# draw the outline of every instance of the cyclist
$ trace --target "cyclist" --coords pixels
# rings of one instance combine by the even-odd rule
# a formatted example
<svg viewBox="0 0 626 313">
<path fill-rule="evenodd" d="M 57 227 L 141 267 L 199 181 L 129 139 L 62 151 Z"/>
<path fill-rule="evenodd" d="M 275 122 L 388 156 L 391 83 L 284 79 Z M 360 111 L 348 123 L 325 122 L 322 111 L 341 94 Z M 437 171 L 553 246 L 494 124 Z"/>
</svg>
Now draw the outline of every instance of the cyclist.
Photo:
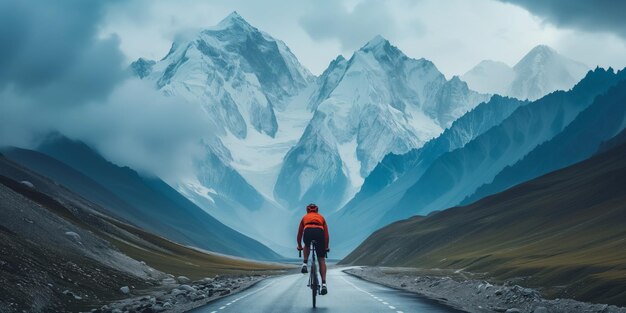
<svg viewBox="0 0 626 313">
<path fill-rule="evenodd" d="M 311 203 L 306 208 L 307 213 L 302 219 L 299 226 L 297 237 L 298 250 L 304 250 L 304 258 L 301 270 L 302 273 L 307 273 L 307 264 L 310 251 L 310 244 L 314 239 L 316 242 L 316 254 L 318 258 L 322 282 L 321 295 L 327 294 L 326 277 L 326 270 L 325 255 L 329 250 L 329 236 L 327 224 L 323 216 L 319 214 L 317 205 Z M 302 247 L 301 242 L 304 238 L 304 248 Z"/>
</svg>

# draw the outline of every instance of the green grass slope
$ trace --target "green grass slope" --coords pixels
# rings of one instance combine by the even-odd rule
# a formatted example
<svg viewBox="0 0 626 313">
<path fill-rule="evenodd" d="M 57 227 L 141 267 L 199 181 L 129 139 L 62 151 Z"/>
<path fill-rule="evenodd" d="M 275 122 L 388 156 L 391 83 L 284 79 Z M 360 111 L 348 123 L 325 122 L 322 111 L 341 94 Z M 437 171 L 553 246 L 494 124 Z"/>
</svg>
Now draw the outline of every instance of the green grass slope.
<svg viewBox="0 0 626 313">
<path fill-rule="evenodd" d="M 585 301 L 626 305 L 626 145 L 620 145 L 614 149 L 572 166 L 540 177 L 463 207 L 455 207 L 427 217 L 415 217 L 388 225 L 374 233 L 340 263 L 346 264 L 455 269 L 484 274 L 488 278 L 497 281 L 512 280 L 528 286 L 541 288 L 547 296 L 573 298 Z"/>
</svg>

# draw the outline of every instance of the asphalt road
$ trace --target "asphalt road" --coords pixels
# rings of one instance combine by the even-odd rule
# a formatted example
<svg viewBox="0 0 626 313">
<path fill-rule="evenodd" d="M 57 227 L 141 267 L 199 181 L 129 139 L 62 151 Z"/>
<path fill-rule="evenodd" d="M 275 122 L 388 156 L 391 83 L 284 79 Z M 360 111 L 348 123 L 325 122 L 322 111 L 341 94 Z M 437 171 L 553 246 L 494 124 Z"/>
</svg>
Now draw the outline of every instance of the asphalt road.
<svg viewBox="0 0 626 313">
<path fill-rule="evenodd" d="M 327 282 L 329 294 L 323 296 L 317 295 L 317 308 L 312 308 L 310 289 L 306 286 L 309 274 L 295 274 L 265 280 L 245 291 L 223 298 L 191 311 L 195 313 L 230 313 L 253 312 L 338 312 L 347 313 L 351 312 L 422 313 L 455 313 L 460 311 L 449 308 L 431 300 L 419 297 L 414 294 L 371 283 L 344 273 L 339 269 L 333 269 L 328 272 Z"/>
</svg>

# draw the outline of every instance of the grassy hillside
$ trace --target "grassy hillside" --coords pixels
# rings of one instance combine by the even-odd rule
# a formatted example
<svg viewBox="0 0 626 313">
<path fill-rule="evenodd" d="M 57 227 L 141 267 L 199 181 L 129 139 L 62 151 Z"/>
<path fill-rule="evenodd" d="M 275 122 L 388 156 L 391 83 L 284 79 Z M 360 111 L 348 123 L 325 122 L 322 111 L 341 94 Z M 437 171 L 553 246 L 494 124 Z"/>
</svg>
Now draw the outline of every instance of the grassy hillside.
<svg viewBox="0 0 626 313">
<path fill-rule="evenodd" d="M 138 228 L 104 213 L 105 209 L 53 181 L 15 163 L 0 155 L 0 295 L 0 312 L 82 310 L 122 297 L 118 290 L 122 286 L 133 286 L 139 289 L 149 289 L 159 285 L 165 274 L 184 275 L 194 279 L 226 274 L 246 274 L 261 273 L 268 274 L 285 268 L 285 265 L 252 261 L 204 251 L 178 244 Z M 73 295 L 66 295 L 69 290 Z"/>
<path fill-rule="evenodd" d="M 9 159 L 65 186 L 75 193 L 100 206 L 106 214 L 118 218 L 163 237 L 176 242 L 226 254 L 263 260 L 275 260 L 281 256 L 259 242 L 227 227 L 187 199 L 160 179 L 144 177 L 128 167 L 120 167 L 108 161 L 86 145 L 64 138 L 53 138 L 40 147 L 41 152 L 16 148 L 4 149 L 3 153 Z"/>
<path fill-rule="evenodd" d="M 539 287 L 549 296 L 574 298 L 578 300 L 626 305 L 626 144 L 567 168 L 551 173 L 463 207 L 455 207 L 427 217 L 415 217 L 388 225 L 373 234 L 344 260 L 342 264 L 395 266 L 454 269 L 480 273 L 495 281 L 512 280 L 528 286 Z"/>
</svg>

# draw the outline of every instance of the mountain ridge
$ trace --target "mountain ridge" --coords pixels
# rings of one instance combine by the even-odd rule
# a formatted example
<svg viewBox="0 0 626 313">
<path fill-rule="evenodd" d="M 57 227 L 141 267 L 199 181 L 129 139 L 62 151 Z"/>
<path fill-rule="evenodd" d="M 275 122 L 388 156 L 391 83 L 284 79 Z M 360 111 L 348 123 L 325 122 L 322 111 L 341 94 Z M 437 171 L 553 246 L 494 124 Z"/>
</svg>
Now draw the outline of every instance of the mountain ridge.
<svg viewBox="0 0 626 313">
<path fill-rule="evenodd" d="M 499 282 L 514 279 L 525 286 L 540 288 L 552 297 L 573 298 L 578 300 L 625 305 L 623 274 L 626 270 L 623 262 L 625 250 L 619 248 L 624 242 L 623 220 L 626 198 L 624 193 L 626 168 L 626 145 L 621 145 L 581 162 L 523 183 L 500 193 L 489 196 L 469 205 L 451 208 L 427 217 L 417 216 L 390 224 L 376 231 L 339 264 L 379 266 L 401 266 L 460 270 L 472 273 L 485 273 L 489 279 Z"/>
<path fill-rule="evenodd" d="M 483 92 L 489 92 L 523 99 L 536 100 L 556 90 L 568 90 L 582 78 L 589 69 L 586 65 L 559 54 L 556 50 L 546 45 L 537 45 L 527 53 L 512 67 L 502 62 L 488 60 L 484 60 L 464 74 L 462 78 L 472 87 Z"/>
<path fill-rule="evenodd" d="M 278 255 L 263 245 L 232 230 L 193 204 L 160 179 L 143 177 L 129 167 L 119 167 L 109 162 L 86 145 L 62 137 L 49 140 L 39 147 L 37 151 L 13 149 L 4 150 L 3 154 L 15 162 L 31 168 L 45 176 L 48 176 L 76 191 L 82 196 L 107 209 L 107 214 L 113 214 L 142 228 L 178 242 L 221 253 L 260 259 L 277 259 Z M 106 195 L 115 195 L 110 198 Z"/>
<path fill-rule="evenodd" d="M 604 94 L 598 96 L 590 106 L 579 114 L 576 119 L 554 138 L 540 145 L 516 163 L 503 169 L 490 183 L 480 187 L 474 194 L 466 198 L 462 203 L 470 203 L 476 200 L 552 171 L 565 167 L 593 156 L 604 142 L 623 130 L 626 126 L 626 98 L 626 81 L 622 81 L 610 89 Z"/>
<path fill-rule="evenodd" d="M 472 91 L 457 77 L 447 80 L 430 60 L 410 58 L 381 36 L 376 36 L 355 52 L 349 60 L 338 56 L 321 76 L 320 91 L 314 95 L 311 105 L 316 110 L 303 135 L 295 146 L 287 153 L 274 190 L 275 198 L 291 207 L 304 205 L 316 197 L 321 197 L 320 204 L 331 209 L 339 207 L 357 191 L 364 179 L 381 159 L 389 152 L 402 153 L 420 146 L 429 139 L 437 135 L 453 121 L 467 111 L 490 97 Z"/>
</svg>

